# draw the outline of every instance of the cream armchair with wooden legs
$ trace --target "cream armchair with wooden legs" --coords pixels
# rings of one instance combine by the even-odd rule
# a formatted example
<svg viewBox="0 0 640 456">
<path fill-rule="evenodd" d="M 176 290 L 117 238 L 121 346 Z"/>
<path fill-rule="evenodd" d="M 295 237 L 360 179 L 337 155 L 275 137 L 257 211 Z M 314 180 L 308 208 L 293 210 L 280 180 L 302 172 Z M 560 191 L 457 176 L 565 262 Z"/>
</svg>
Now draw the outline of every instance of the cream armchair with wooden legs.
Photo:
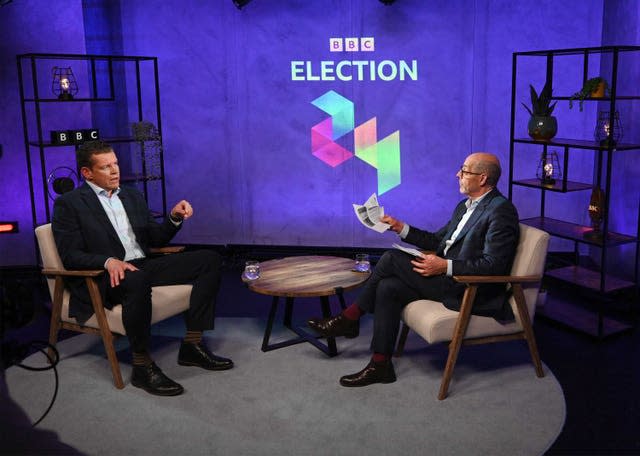
<svg viewBox="0 0 640 456">
<path fill-rule="evenodd" d="M 52 308 L 49 341 L 55 347 L 60 329 L 65 329 L 85 333 L 100 335 L 110 364 L 115 387 L 121 390 L 124 386 L 113 342 L 115 335 L 126 335 L 122 320 L 122 306 L 119 304 L 110 309 L 104 307 L 96 279 L 106 271 L 102 270 L 65 270 L 57 250 L 52 233 L 51 224 L 45 224 L 36 228 L 35 232 L 42 260 L 42 274 L 46 276 L 52 301 Z M 168 285 L 152 287 L 152 324 L 188 310 L 192 285 Z M 78 324 L 75 318 L 69 317 L 69 306 L 70 292 L 65 288 L 63 280 L 66 277 L 84 277 L 89 291 L 94 311 L 94 315 L 83 325 Z M 176 251 L 176 247 L 171 247 L 166 250 L 172 253 Z M 164 253 L 164 249 L 158 249 L 159 253 Z"/>
<path fill-rule="evenodd" d="M 449 341 L 449 353 L 438 396 L 441 401 L 446 397 L 459 351 L 462 345 L 470 345 L 520 339 L 526 339 L 537 376 L 542 378 L 544 375 L 532 327 L 532 323 L 541 280 L 543 273 L 550 234 L 536 228 L 520 224 L 520 238 L 510 276 L 455 276 L 455 280 L 467 286 L 459 312 L 447 309 L 442 303 L 430 300 L 419 300 L 409 303 L 403 311 L 402 316 L 404 322 L 398 343 L 396 356 L 401 356 L 409 330 L 413 330 L 430 344 Z M 516 320 L 503 325 L 492 318 L 472 315 L 471 311 L 478 286 L 484 283 L 501 283 L 510 284 L 512 292 L 510 303 Z"/>
</svg>

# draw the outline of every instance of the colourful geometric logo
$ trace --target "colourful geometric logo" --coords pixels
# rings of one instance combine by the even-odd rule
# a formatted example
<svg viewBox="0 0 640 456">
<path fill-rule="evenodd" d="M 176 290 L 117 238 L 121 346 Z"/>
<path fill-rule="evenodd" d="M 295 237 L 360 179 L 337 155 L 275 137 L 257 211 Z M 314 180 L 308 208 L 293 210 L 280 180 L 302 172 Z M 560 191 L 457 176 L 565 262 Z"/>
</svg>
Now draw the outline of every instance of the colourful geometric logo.
<svg viewBox="0 0 640 456">
<path fill-rule="evenodd" d="M 335 167 L 348 160 L 354 156 L 352 152 L 339 145 L 335 141 L 350 132 L 354 131 L 354 145 L 355 156 L 372 166 L 377 170 L 378 188 L 378 194 L 380 195 L 399 185 L 401 181 L 400 150 L 400 134 L 397 130 L 378 142 L 377 137 L 377 122 L 375 117 L 354 128 L 354 103 L 332 90 L 310 102 L 331 116 L 311 128 L 311 136 L 312 154 L 330 166 Z"/>
</svg>

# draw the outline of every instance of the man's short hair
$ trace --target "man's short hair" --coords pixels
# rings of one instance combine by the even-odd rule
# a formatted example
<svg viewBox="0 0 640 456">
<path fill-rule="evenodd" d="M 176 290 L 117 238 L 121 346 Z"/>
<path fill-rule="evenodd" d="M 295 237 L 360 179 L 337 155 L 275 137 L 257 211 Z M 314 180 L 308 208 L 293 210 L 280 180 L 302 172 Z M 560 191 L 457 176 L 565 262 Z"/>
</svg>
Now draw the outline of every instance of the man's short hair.
<svg viewBox="0 0 640 456">
<path fill-rule="evenodd" d="M 478 171 L 486 174 L 487 178 L 487 184 L 490 186 L 496 186 L 498 182 L 501 175 L 501 167 L 499 163 L 494 162 L 490 161 L 482 160 L 477 163 L 475 167 L 477 172 Z"/>
<path fill-rule="evenodd" d="M 95 155 L 113 152 L 113 149 L 111 145 L 101 140 L 97 140 L 93 141 L 88 141 L 79 146 L 76 151 L 76 161 L 79 168 L 86 167 L 91 169 L 93 155 Z"/>
</svg>

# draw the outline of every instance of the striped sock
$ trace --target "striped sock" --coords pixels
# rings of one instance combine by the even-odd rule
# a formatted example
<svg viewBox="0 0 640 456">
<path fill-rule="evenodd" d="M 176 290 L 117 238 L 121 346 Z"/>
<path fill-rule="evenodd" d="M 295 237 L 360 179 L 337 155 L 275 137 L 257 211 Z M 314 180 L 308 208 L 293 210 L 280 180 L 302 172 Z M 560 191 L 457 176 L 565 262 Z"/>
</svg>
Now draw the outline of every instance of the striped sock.
<svg viewBox="0 0 640 456">
<path fill-rule="evenodd" d="M 185 337 L 184 336 L 183 342 L 187 343 L 196 344 L 200 344 L 202 339 L 202 331 L 193 331 L 187 330 Z"/>
<path fill-rule="evenodd" d="M 147 352 L 132 352 L 132 364 L 135 366 L 147 366 L 151 364 L 152 360 L 150 356 Z"/>
</svg>

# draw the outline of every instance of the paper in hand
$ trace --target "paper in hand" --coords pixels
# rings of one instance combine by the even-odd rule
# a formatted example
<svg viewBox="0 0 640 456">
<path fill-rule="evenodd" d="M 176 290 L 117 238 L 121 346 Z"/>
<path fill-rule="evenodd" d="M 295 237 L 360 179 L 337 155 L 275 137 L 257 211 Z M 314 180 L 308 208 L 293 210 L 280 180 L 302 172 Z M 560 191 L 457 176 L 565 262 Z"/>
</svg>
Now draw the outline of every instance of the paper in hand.
<svg viewBox="0 0 640 456">
<path fill-rule="evenodd" d="M 368 228 L 381 233 L 389 229 L 390 225 L 379 220 L 384 216 L 384 208 L 379 205 L 376 194 L 374 192 L 363 205 L 353 204 L 354 210 L 359 221 Z"/>
<path fill-rule="evenodd" d="M 395 243 L 391 245 L 393 246 L 393 247 L 411 255 L 418 257 L 422 257 L 422 252 L 414 248 L 406 247 L 400 245 L 396 243 Z"/>
</svg>

